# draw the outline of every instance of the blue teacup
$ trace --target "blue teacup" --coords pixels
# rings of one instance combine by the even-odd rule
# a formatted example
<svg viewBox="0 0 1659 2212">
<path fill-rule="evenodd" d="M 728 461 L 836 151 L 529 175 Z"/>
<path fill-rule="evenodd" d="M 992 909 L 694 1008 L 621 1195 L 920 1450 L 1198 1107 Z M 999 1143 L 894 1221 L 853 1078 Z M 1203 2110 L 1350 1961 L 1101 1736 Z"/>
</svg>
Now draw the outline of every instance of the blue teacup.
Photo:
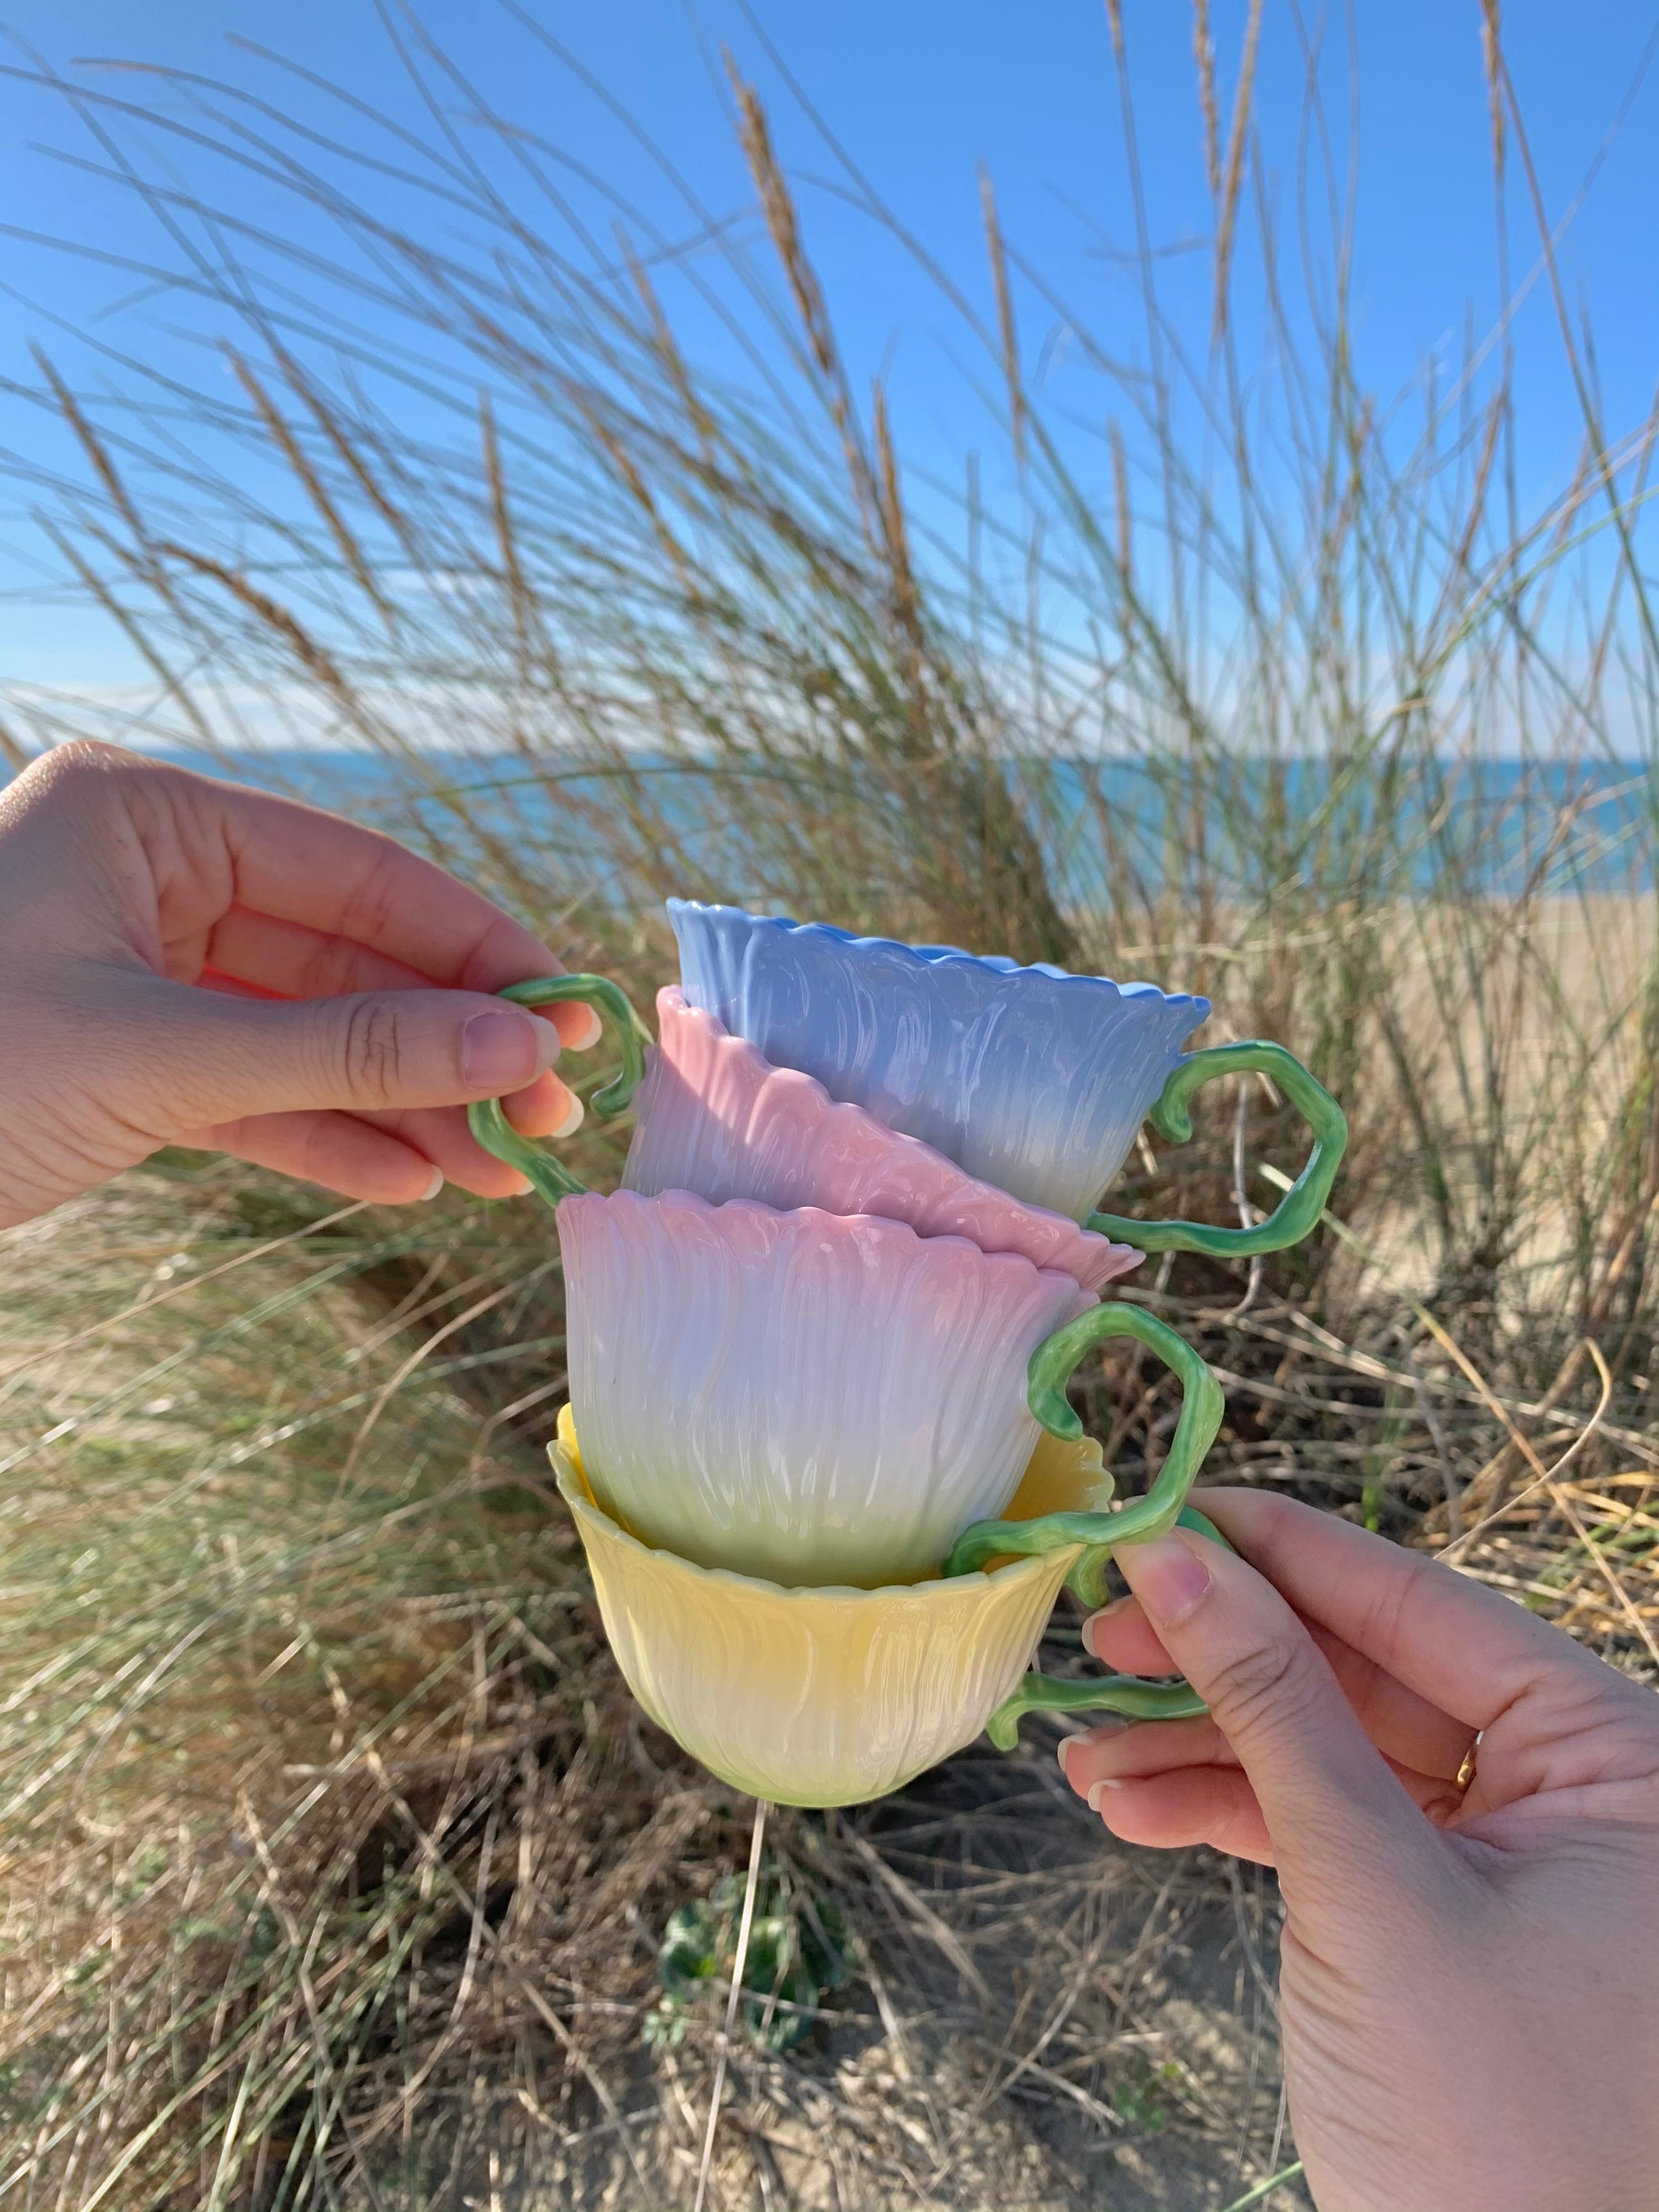
<svg viewBox="0 0 1659 2212">
<path fill-rule="evenodd" d="M 1194 1249 L 1234 1256 L 1283 1249 L 1308 1235 L 1323 1208 L 1346 1144 L 1346 1121 L 1334 1100 L 1294 1056 L 1275 1043 L 1249 1042 L 1183 1054 L 1183 1042 L 1212 1011 L 1203 998 L 969 953 L 955 947 L 908 945 L 727 907 L 670 899 L 685 998 L 755 1046 L 772 1064 L 803 1070 L 836 1099 L 859 1105 L 893 1128 L 924 1140 L 980 1179 L 1146 1250 Z M 1212 1076 L 1266 1071 L 1310 1123 L 1316 1140 L 1303 1174 L 1269 1219 L 1246 1230 L 1177 1221 L 1146 1223 L 1091 1212 L 1126 1159 L 1146 1119 L 1175 1142 L 1192 1133 L 1187 1101 Z"/>
</svg>

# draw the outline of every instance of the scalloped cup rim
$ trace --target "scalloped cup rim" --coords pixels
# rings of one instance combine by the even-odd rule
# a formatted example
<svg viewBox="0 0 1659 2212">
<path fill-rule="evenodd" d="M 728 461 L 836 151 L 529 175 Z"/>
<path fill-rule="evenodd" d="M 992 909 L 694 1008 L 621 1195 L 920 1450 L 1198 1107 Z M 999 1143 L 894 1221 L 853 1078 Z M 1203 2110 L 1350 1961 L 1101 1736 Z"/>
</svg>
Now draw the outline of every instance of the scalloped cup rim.
<svg viewBox="0 0 1659 2212">
<path fill-rule="evenodd" d="M 865 1603 L 899 1595 L 927 1601 L 933 1593 L 961 1595 L 971 1581 L 969 1576 L 945 1577 L 941 1573 L 912 1583 L 886 1583 L 869 1588 L 839 1583 L 783 1585 L 728 1568 L 704 1566 L 665 1547 L 648 1545 L 598 1504 L 562 1442 L 556 1439 L 546 1446 L 559 1492 L 574 1512 L 592 1514 L 626 1546 L 666 1561 L 699 1580 L 786 1600 Z M 1080 1554 L 1085 1547 L 1081 1543 L 1010 1560 L 994 1568 L 974 1570 L 983 1584 L 1006 1586 L 1012 1582 L 1050 1573 L 1062 1553 Z"/>
<path fill-rule="evenodd" d="M 585 1190 L 567 1194 L 559 1205 L 594 1199 L 606 1203 L 621 1199 L 641 1206 L 656 1207 L 672 1200 L 712 1215 L 743 1209 L 787 1220 L 810 1217 L 842 1236 L 864 1228 L 894 1233 L 913 1243 L 963 1248 L 980 1261 L 998 1268 L 1022 1267 L 1036 1275 L 1066 1280 L 1095 1304 L 1105 1303 L 1097 1292 L 1085 1291 L 1063 1267 L 1042 1265 L 1024 1254 L 1005 1250 L 988 1252 L 966 1235 L 953 1231 L 926 1235 L 909 1223 L 890 1216 L 865 1212 L 839 1214 L 820 1206 L 777 1207 L 757 1198 L 734 1197 L 718 1201 L 707 1200 L 697 1193 L 674 1187 L 653 1194 L 639 1193 L 623 1186 L 611 1191 Z"/>
<path fill-rule="evenodd" d="M 841 1218 L 893 1220 L 930 1243 L 957 1238 L 975 1244 L 989 1257 L 1008 1255 L 1026 1259 L 1042 1272 L 1073 1273 L 1081 1288 L 1097 1297 L 1145 1261 L 1146 1255 L 1131 1242 L 1119 1243 L 1079 1224 L 1076 1218 L 1040 1201 L 1020 1200 L 998 1185 L 985 1182 L 921 1138 L 892 1127 L 863 1105 L 836 1098 L 821 1080 L 805 1071 L 771 1062 L 746 1038 L 726 1026 L 717 1015 L 687 1000 L 681 983 L 663 986 L 656 994 L 659 1030 L 665 1036 L 672 1024 L 683 1020 L 696 1031 L 712 1030 L 709 1044 L 746 1073 L 751 1065 L 779 1094 L 798 1097 L 826 1117 L 842 1117 L 835 1126 L 843 1129 L 866 1126 L 893 1163 L 912 1158 L 939 1165 L 959 1188 L 961 1199 L 978 1206 L 982 1199 L 1007 1211 L 1004 1219 L 1026 1216 L 1042 1231 L 1054 1230 L 1068 1239 L 1083 1238 L 1085 1251 L 1097 1246 L 1121 1258 L 1099 1282 L 1090 1281 L 1054 1254 L 1041 1259 L 1006 1243 L 990 1244 L 961 1229 L 921 1227 L 900 1213 L 878 1212 L 865 1206 Z M 836 1209 L 811 1200 L 793 1207 L 777 1206 L 769 1198 L 735 1196 L 703 1201 L 711 1207 L 747 1202 L 775 1211 L 830 1212 Z M 641 1191 L 624 1180 L 617 1188 L 641 1197 L 702 1196 L 682 1184 L 665 1183 L 656 1191 Z M 655 1049 L 667 1058 L 667 1048 L 660 1037 Z"/>
<path fill-rule="evenodd" d="M 901 955 L 925 970 L 959 963 L 981 968 L 1005 980 L 1036 975 L 1056 983 L 1109 993 L 1118 998 L 1155 998 L 1170 1007 L 1192 1007 L 1195 1010 L 1193 1027 L 1197 1028 L 1212 1012 L 1212 1002 L 1200 994 L 1168 991 L 1147 981 L 1119 981 L 1109 977 L 1067 970 L 1042 961 L 1021 966 L 1003 956 L 982 956 L 951 945 L 921 945 L 880 936 L 862 936 L 822 921 L 802 922 L 787 916 L 759 914 L 721 902 L 671 897 L 665 902 L 671 918 L 677 910 L 710 915 L 732 915 L 750 925 L 776 929 L 789 934 L 823 939 L 854 951 L 868 949 Z"/>
</svg>

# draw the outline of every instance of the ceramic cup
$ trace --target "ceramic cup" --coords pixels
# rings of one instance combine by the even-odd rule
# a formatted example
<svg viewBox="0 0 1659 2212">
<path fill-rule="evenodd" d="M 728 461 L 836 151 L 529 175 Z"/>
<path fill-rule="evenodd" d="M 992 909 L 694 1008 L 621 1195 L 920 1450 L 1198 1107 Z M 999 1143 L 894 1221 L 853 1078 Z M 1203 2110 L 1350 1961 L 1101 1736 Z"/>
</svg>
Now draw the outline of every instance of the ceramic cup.
<svg viewBox="0 0 1659 2212">
<path fill-rule="evenodd" d="M 1234 1255 L 1280 1249 L 1308 1234 L 1323 1208 L 1346 1142 L 1346 1123 L 1334 1099 L 1279 1045 L 1249 1042 L 1182 1055 L 1182 1042 L 1211 1012 L 1205 999 L 937 946 L 915 946 L 726 907 L 671 899 L 685 999 L 778 1066 L 811 1074 L 834 1100 L 860 1105 L 891 1128 L 925 1141 L 979 1180 L 1146 1250 L 1194 1249 Z M 1270 1073 L 1315 1128 L 1315 1146 L 1302 1176 L 1268 1221 L 1242 1230 L 1181 1222 L 1141 1223 L 1090 1212 L 1121 1167 L 1149 1113 L 1162 1133 L 1178 1141 L 1191 1133 L 1186 1101 L 1211 1076 L 1256 1070 Z"/>
<path fill-rule="evenodd" d="M 1067 1216 L 1025 1204 L 975 1178 L 921 1139 L 896 1132 L 857 1105 L 834 1102 L 817 1079 L 793 1068 L 775 1068 L 748 1041 L 730 1036 L 716 1017 L 687 1005 L 681 989 L 669 986 L 657 996 L 659 1043 L 646 1055 L 646 1074 L 633 1103 L 637 1123 L 623 1176 L 623 1187 L 651 1196 L 672 1188 L 691 1192 L 713 1203 L 749 1198 L 781 1210 L 812 1206 L 839 1215 L 872 1214 L 909 1224 L 921 1237 L 962 1236 L 987 1253 L 1017 1253 L 1040 1268 L 1060 1269 L 1096 1293 L 1139 1263 L 1140 1252 L 1084 1230 Z"/>
<path fill-rule="evenodd" d="M 805 1208 L 783 1212 L 745 1200 L 715 1206 L 683 1191 L 647 1198 L 621 1192 L 565 1198 L 556 1216 L 567 1287 L 567 1352 L 572 1401 L 597 1504 L 645 1542 L 698 1563 L 794 1585 L 907 1583 L 935 1574 L 965 1526 L 1001 1514 L 1037 1439 L 1038 1425 L 1026 1402 L 1027 1365 L 1047 1338 L 1094 1304 L 1070 1275 L 952 1237 L 923 1238 L 902 1223 Z"/>
<path fill-rule="evenodd" d="M 983 1572 L 909 1588 L 805 1589 L 696 1564 L 641 1543 L 597 1504 L 568 1407 L 551 1453 L 555 1474 L 583 1541 L 608 1640 L 631 1691 L 649 1717 L 731 1787 L 779 1802 L 815 1807 L 861 1802 L 887 1793 L 974 1740 L 1017 1690 L 1063 1583 L 1083 1547 L 1076 1544 Z M 1038 1451 L 1060 1462 L 1044 1494 L 1084 1509 L 1095 1498 L 1101 1471 L 1098 1451 L 1043 1440 Z"/>
<path fill-rule="evenodd" d="M 1007 1749 L 1024 1711 L 1112 1710 L 1142 1718 L 1188 1717 L 1205 1709 L 1187 1685 L 1115 1677 L 1075 1680 L 1020 1672 L 1061 1583 L 1097 1607 L 1111 1548 L 1187 1522 L 1218 1535 L 1184 1501 L 1224 1411 L 1221 1389 L 1196 1352 L 1141 1308 L 1092 1303 L 1075 1276 L 892 1221 L 737 1203 L 716 1208 L 687 1194 L 593 1199 L 550 1155 L 516 1133 L 493 1101 L 469 1109 L 474 1135 L 560 1207 L 568 1269 L 589 1227 L 605 1324 L 594 1329 L 573 1279 L 569 1346 L 573 1384 L 623 1442 L 622 1473 L 651 1513 L 676 1514 L 722 1550 L 735 1527 L 775 1549 L 779 1527 L 808 1540 L 787 1558 L 793 1584 L 733 1571 L 736 1551 L 708 1565 L 678 1554 L 606 1508 L 578 1452 L 567 1407 L 554 1462 L 586 1548 L 608 1633 L 640 1703 L 715 1773 L 757 1793 L 804 1805 L 852 1802 L 895 1787 L 986 1728 Z M 1162 1467 L 1146 1496 L 1109 1513 L 1111 1485 L 1066 1396 L 1068 1379 L 1093 1346 L 1115 1335 L 1132 1335 L 1167 1363 L 1183 1386 L 1180 1416 Z M 963 1320 L 994 1349 L 997 1332 L 980 1325 L 1000 1298 L 1017 1338 L 1041 1320 L 1045 1298 L 1073 1316 L 1039 1340 L 1025 1367 L 1025 1406 L 1036 1441 L 1005 1519 L 961 1517 L 1013 1482 L 989 1476 L 1007 1457 L 1008 1405 L 944 1322 Z M 605 979 L 576 975 L 525 983 L 502 994 L 526 1005 L 585 1000 L 621 1030 L 623 1069 L 592 1101 L 601 1120 L 623 1110 L 641 1078 L 645 1031 L 621 992 Z M 868 1589 L 836 1582 L 854 1536 L 847 1510 L 871 1498 L 883 1551 L 932 1551 L 957 1522 L 942 1573 Z M 651 1210 L 704 1231 L 719 1216 L 738 1224 L 726 1269 L 691 1267 L 658 1234 L 629 1236 Z M 744 1285 L 744 1251 L 809 1261 L 814 1235 L 827 1267 L 817 1284 L 807 1263 L 781 1304 Z M 994 1433 L 989 1450 L 937 1385 L 953 1358 L 970 1415 L 984 1402 Z M 893 1240 L 908 1241 L 921 1297 L 892 1297 Z M 786 1407 L 800 1452 L 772 1450 L 772 1407 Z M 906 1385 L 905 1352 L 936 1353 L 932 1374 Z M 799 1324 L 816 1302 L 829 1328 L 818 1336 Z M 897 1440 L 892 1447 L 867 1414 L 873 1401 Z M 650 1323 L 636 1345 L 624 1317 L 632 1310 Z"/>
<path fill-rule="evenodd" d="M 1117 1677 L 1061 1678 L 1026 1671 L 1061 1587 L 1091 1581 L 1115 1531 L 1148 1534 L 1182 1516 L 1179 1503 L 1197 1460 L 1172 1449 L 1152 1494 L 1115 1514 L 1104 1510 L 1113 1489 L 1097 1443 L 1041 1433 L 1010 1506 L 1018 1528 L 1041 1534 L 1018 1557 L 997 1536 L 998 1551 L 946 1577 L 878 1589 L 797 1587 L 696 1563 L 643 1543 L 597 1504 L 568 1405 L 549 1455 L 584 1545 L 607 1637 L 630 1689 L 646 1713 L 712 1772 L 735 1788 L 772 1801 L 812 1808 L 862 1802 L 898 1788 L 987 1730 L 1002 1748 L 1012 1748 L 1023 1712 L 1112 1711 L 1149 1720 L 1201 1715 L 1204 1705 L 1185 1685 Z M 1183 1401 L 1182 1431 L 1192 1414 L 1202 1430 L 1210 1409 L 1200 1399 Z"/>
</svg>

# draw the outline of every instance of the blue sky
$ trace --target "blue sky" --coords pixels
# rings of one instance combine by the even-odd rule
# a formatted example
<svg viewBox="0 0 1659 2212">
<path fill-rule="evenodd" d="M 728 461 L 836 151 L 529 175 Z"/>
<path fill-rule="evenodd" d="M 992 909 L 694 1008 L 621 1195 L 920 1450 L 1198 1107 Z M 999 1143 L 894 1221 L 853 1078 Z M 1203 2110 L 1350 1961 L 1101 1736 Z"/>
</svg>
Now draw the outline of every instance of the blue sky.
<svg viewBox="0 0 1659 2212">
<path fill-rule="evenodd" d="M 873 185 L 982 307 L 989 305 L 975 168 L 990 168 L 1008 235 L 1101 330 L 1121 329 L 1126 355 L 1142 343 L 1130 282 L 1119 257 L 1134 237 L 1122 125 L 1103 8 L 1093 0 L 838 0 L 837 6 L 706 4 L 696 17 L 678 0 L 526 1 L 720 216 L 739 215 L 751 202 L 714 58 L 726 41 L 767 95 L 784 154 L 807 179 L 831 179 L 835 162 L 773 66 L 757 23 Z M 1386 400 L 1409 391 L 1428 358 L 1456 359 L 1468 330 L 1488 328 L 1497 304 L 1490 143 L 1475 0 L 1363 0 L 1355 27 L 1336 13 L 1322 30 L 1336 167 L 1357 161 L 1356 329 L 1367 380 Z M 1614 144 L 1604 143 L 1648 54 L 1659 10 L 1609 0 L 1569 10 L 1544 0 L 1510 0 L 1504 36 L 1551 221 L 1559 220 L 1603 153 L 1595 184 L 1567 232 L 1561 260 L 1573 310 L 1592 315 L 1607 421 L 1616 431 L 1645 414 L 1659 367 L 1659 64 L 1642 82 Z M 0 0 L 14 67 L 28 70 L 27 47 L 75 81 L 184 111 L 157 79 L 78 71 L 80 57 L 115 57 L 222 76 L 319 120 L 337 111 L 323 94 L 232 43 L 252 39 L 421 129 L 429 127 L 372 0 Z M 921 465 L 951 470 L 975 435 L 958 333 L 912 265 L 830 191 L 806 191 L 806 228 L 854 369 L 888 374 L 902 448 Z M 422 19 L 489 98 L 672 228 L 684 221 L 637 139 L 494 0 L 435 0 Z M 196 365 L 212 323 L 136 289 L 131 275 L 13 234 L 3 250 L 0 376 L 27 380 L 29 341 L 40 339 L 74 375 L 105 374 L 71 335 L 82 329 L 155 363 Z M 158 252 L 153 218 L 117 185 L 56 157 L 101 158 L 62 97 L 15 76 L 0 81 L 0 218 L 14 228 L 144 262 Z M 1190 244 L 1209 231 L 1188 9 L 1174 0 L 1125 0 L 1135 106 L 1153 236 Z M 128 664 L 100 622 L 39 587 L 44 551 L 19 489 L 0 483 L 0 675 L 51 684 L 118 683 Z M 1572 473 L 1581 426 L 1540 284 L 1517 320 L 1523 504 L 1541 499 Z M 1294 10 L 1268 0 L 1258 90 L 1269 190 L 1292 194 L 1304 70 Z M 0 447 L 51 463 L 64 453 L 32 407 L 0 392 Z M 1213 16 L 1224 102 L 1231 95 L 1246 10 L 1242 0 L 1216 0 Z M 1510 164 L 1515 276 L 1532 268 L 1536 239 L 1517 166 Z M 1054 354 L 1054 318 L 1026 301 L 1021 313 L 1028 362 Z M 1159 267 L 1174 298 L 1199 283 L 1201 255 L 1177 253 Z M 274 207 L 246 176 L 231 183 L 239 211 L 257 221 Z"/>
</svg>

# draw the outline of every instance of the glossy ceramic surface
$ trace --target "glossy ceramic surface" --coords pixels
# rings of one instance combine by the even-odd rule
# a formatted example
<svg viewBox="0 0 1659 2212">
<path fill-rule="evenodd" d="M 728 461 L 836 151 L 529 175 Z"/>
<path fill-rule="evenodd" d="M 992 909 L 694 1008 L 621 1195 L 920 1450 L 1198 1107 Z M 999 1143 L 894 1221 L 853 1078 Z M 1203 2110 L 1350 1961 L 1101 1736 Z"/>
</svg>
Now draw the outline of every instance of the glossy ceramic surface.
<svg viewBox="0 0 1659 2212">
<path fill-rule="evenodd" d="M 608 1638 L 629 1687 L 647 1715 L 721 1780 L 750 1795 L 808 1808 L 856 1803 L 886 1794 L 972 1741 L 1018 1686 L 1079 1546 L 962 1577 L 902 1589 L 794 1588 L 698 1565 L 644 1545 L 594 1504 L 567 1407 L 551 1455 L 560 1490 L 571 1508 L 586 1550 Z M 1105 1502 L 1098 1445 L 1063 1443 L 1042 1436 L 1014 1510 L 1091 1510 Z"/>
<path fill-rule="evenodd" d="M 678 1190 L 650 1199 L 629 1192 L 565 1198 L 557 1212 L 567 1286 L 569 1385 L 596 1503 L 644 1540 L 689 1560 L 790 1585 L 908 1583 L 934 1574 L 966 1525 L 1001 1516 L 1039 1435 L 1026 1399 L 1027 1363 L 1050 1333 L 1095 1305 L 1071 1276 L 953 1237 L 923 1238 L 902 1223 L 807 1208 L 782 1212 L 745 1200 L 716 1206 Z"/>
<path fill-rule="evenodd" d="M 615 1079 L 593 1093 L 590 1104 L 599 1121 L 611 1120 L 629 1105 L 643 1074 L 645 1049 L 650 1036 L 621 988 L 609 979 L 591 974 L 579 973 L 526 980 L 504 988 L 497 996 L 530 1008 L 562 1003 L 585 1003 L 606 1018 L 619 1049 L 622 1063 Z M 552 1155 L 514 1129 L 503 1111 L 501 1099 L 476 1101 L 467 1109 L 470 1133 L 484 1150 L 524 1175 L 547 1203 L 556 1205 L 562 1197 L 586 1188 Z"/>
<path fill-rule="evenodd" d="M 1210 1003 L 1200 998 L 969 954 L 952 947 L 912 946 L 724 907 L 670 900 L 686 1000 L 754 1045 L 771 1063 L 811 1073 L 836 1100 L 860 1104 L 890 1127 L 924 1140 L 981 1180 L 1081 1221 L 1115 1175 Z"/>
<path fill-rule="evenodd" d="M 688 1006 L 681 990 L 671 986 L 658 995 L 659 1044 L 647 1054 L 645 1077 L 633 1102 L 638 1122 L 623 1176 L 623 1187 L 649 1195 L 672 1189 L 689 1190 L 715 1204 L 746 1197 L 784 1211 L 809 1205 L 841 1215 L 866 1213 L 906 1223 L 923 1237 L 962 1236 L 987 1253 L 1017 1253 L 1039 1267 L 1061 1269 L 1093 1292 L 1139 1264 L 1140 1252 L 1080 1229 L 1069 1217 L 1021 1202 L 974 1177 L 921 1140 L 894 1131 L 858 1105 L 836 1103 L 815 1078 L 792 1068 L 776 1068 L 748 1041 L 731 1036 L 715 1016 Z"/>
</svg>

